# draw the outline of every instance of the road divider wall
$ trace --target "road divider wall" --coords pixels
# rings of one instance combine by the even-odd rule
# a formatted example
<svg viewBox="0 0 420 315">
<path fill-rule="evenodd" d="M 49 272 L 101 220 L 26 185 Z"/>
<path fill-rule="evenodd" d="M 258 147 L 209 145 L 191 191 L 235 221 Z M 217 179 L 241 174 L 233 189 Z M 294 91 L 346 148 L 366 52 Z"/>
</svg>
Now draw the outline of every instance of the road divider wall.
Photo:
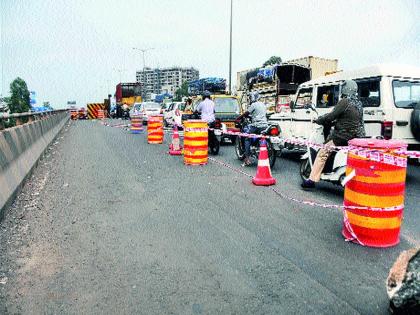
<svg viewBox="0 0 420 315">
<path fill-rule="evenodd" d="M 10 204 L 37 163 L 42 154 L 50 143 L 51 143 L 69 119 L 69 112 L 62 112 L 52 113 L 45 118 L 4 130 L 0 131 L 0 218 L 2 218 L 5 208 Z"/>
</svg>

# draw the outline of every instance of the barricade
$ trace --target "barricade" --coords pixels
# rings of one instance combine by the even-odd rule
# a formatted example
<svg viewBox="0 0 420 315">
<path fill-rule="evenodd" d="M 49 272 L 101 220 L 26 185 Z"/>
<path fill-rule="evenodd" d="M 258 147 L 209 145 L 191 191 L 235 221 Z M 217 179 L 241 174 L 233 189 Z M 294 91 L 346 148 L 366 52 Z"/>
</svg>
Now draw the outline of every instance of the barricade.
<svg viewBox="0 0 420 315">
<path fill-rule="evenodd" d="M 344 221 L 342 233 L 345 238 L 360 244 L 373 247 L 389 247 L 398 244 L 403 213 L 406 170 L 406 157 L 398 154 L 398 150 L 404 149 L 408 146 L 401 141 L 368 139 L 354 139 L 349 142 L 350 147 L 348 155 L 346 175 L 351 179 L 345 184 L 344 205 Z M 384 156 L 386 160 L 405 161 L 405 163 L 384 163 Z"/>
<path fill-rule="evenodd" d="M 98 109 L 97 114 L 97 118 L 102 120 L 106 118 L 105 117 L 104 110 L 102 109 Z"/>
<path fill-rule="evenodd" d="M 88 119 L 97 119 L 98 117 L 98 112 L 100 109 L 104 110 L 104 104 L 102 103 L 91 103 L 87 104 Z"/>
<path fill-rule="evenodd" d="M 138 134 L 143 132 L 143 125 L 142 116 L 137 114 L 133 114 L 131 117 L 131 127 L 130 129 L 132 134 Z"/>
<path fill-rule="evenodd" d="M 159 144 L 163 143 L 164 134 L 163 127 L 163 115 L 153 115 L 155 116 L 150 116 L 148 119 L 147 132 L 148 130 L 148 143 L 151 144 Z"/>
<path fill-rule="evenodd" d="M 75 109 L 71 109 L 70 112 L 70 116 L 72 120 L 77 120 L 78 118 L 78 111 Z"/>
<path fill-rule="evenodd" d="M 206 121 L 198 120 L 189 120 L 184 122 L 184 164 L 189 165 L 203 165 L 207 164 L 208 160 L 208 126 Z"/>
</svg>

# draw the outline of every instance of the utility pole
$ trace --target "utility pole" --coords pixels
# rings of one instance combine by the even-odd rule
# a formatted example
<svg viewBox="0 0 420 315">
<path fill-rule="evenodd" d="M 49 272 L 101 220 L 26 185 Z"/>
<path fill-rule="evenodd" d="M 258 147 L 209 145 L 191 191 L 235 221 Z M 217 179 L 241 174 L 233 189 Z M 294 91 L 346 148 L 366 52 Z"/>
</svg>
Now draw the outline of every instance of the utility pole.
<svg viewBox="0 0 420 315">
<path fill-rule="evenodd" d="M 149 48 L 145 49 L 134 47 L 133 46 L 133 50 L 136 50 L 142 52 L 143 62 L 143 79 L 142 96 L 142 100 L 144 100 L 144 92 L 146 84 L 145 67 L 145 54 L 146 52 L 154 49 L 155 48 Z"/>
<path fill-rule="evenodd" d="M 112 70 L 119 72 L 119 83 L 123 82 L 122 81 L 121 73 L 127 71 L 127 69 L 115 69 L 115 68 Z"/>
<path fill-rule="evenodd" d="M 233 93 L 232 92 L 232 86 L 231 82 L 232 76 L 232 26 L 233 8 L 233 0 L 231 0 L 230 21 L 230 44 L 229 63 L 229 94 Z"/>
</svg>

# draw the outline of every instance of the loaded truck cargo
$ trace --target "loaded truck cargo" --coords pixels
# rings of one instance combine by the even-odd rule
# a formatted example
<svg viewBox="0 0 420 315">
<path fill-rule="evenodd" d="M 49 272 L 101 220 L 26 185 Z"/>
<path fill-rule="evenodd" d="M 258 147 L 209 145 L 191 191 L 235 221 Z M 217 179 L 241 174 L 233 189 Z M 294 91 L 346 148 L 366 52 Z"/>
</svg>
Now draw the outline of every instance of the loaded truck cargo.
<svg viewBox="0 0 420 315">
<path fill-rule="evenodd" d="M 287 61 L 289 63 L 293 63 L 300 64 L 307 67 L 311 68 L 311 80 L 330 74 L 332 74 L 338 71 L 338 59 L 330 59 L 311 56 L 300 58 Z"/>
<path fill-rule="evenodd" d="M 300 64 L 292 63 L 282 63 L 280 64 L 241 72 L 238 76 L 238 83 L 239 89 L 238 93 L 241 100 L 242 109 L 249 103 L 247 97 L 250 92 L 259 92 L 261 99 L 267 106 L 268 113 L 279 112 L 283 106 L 287 106 L 290 101 L 290 97 L 295 94 L 299 84 L 311 80 L 311 71 L 309 67 Z"/>
</svg>

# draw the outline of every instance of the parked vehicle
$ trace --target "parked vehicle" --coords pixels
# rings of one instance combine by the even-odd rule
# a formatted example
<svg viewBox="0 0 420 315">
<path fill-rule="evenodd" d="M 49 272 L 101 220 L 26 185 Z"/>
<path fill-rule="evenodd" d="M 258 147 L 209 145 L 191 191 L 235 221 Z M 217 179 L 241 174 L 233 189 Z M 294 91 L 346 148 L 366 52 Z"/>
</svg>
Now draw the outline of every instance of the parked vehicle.
<svg viewBox="0 0 420 315">
<path fill-rule="evenodd" d="M 274 167 L 276 159 L 276 151 L 273 146 L 272 139 L 274 138 L 275 141 L 278 141 L 279 130 L 276 125 L 269 125 L 266 129 L 261 132 L 261 135 L 265 135 L 269 137 L 266 138 L 268 155 L 269 157 L 270 167 Z M 237 158 L 241 161 L 245 159 L 245 137 L 238 136 L 235 141 L 235 151 Z M 260 138 L 251 139 L 251 157 L 254 161 L 258 160 L 259 154 Z M 251 123 L 250 118 L 244 116 L 241 120 L 236 122 L 236 126 L 243 132 L 246 126 Z"/>
<path fill-rule="evenodd" d="M 358 70 L 339 72 L 304 83 L 300 85 L 292 105 L 292 112 L 290 116 L 281 118 L 274 115 L 270 118 L 270 122 L 275 122 L 281 125 L 283 138 L 295 138 L 308 139 L 311 134 L 314 112 L 308 109 L 306 104 L 314 104 L 320 115 L 330 112 L 341 98 L 341 83 L 345 80 L 351 79 L 357 82 L 359 96 L 364 108 L 364 122 L 367 136 L 402 140 L 408 143 L 408 150 L 420 150 L 420 114 L 415 114 L 420 112 L 420 68 L 411 66 L 393 65 L 376 65 Z M 290 144 L 285 145 L 290 149 L 305 151 L 305 147 L 297 147 Z"/>
<path fill-rule="evenodd" d="M 169 104 L 168 108 L 164 111 L 164 122 L 165 126 L 171 126 L 175 125 L 180 126 L 182 125 L 182 115 L 185 108 L 185 102 L 174 102 L 170 104 Z"/>
<path fill-rule="evenodd" d="M 153 102 L 142 102 L 140 108 L 140 112 L 143 116 L 143 124 L 147 124 L 148 118 L 149 116 L 162 114 L 163 112 L 159 103 Z"/>
<path fill-rule="evenodd" d="M 343 184 L 346 174 L 347 153 L 341 150 L 339 151 L 334 150 L 331 153 L 326 163 L 321 176 L 321 180 L 330 182 L 336 184 Z M 307 144 L 305 154 L 301 157 L 300 170 L 300 175 L 303 180 L 308 180 L 316 157 L 319 150 L 318 148 L 314 148 Z M 317 144 L 323 144 L 328 135 L 324 133 L 324 126 L 315 124 L 311 124 L 312 132 L 309 138 L 309 142 Z M 304 107 L 309 110 L 313 111 L 317 118 L 318 112 L 312 103 Z"/>
</svg>

